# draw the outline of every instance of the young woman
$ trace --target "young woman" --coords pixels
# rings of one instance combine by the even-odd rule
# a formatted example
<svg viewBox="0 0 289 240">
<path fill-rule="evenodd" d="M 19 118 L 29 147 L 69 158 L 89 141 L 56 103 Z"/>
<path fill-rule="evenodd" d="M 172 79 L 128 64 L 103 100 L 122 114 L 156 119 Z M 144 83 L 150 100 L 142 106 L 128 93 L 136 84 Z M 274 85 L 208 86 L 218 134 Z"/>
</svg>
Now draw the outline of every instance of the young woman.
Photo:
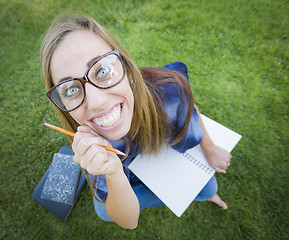
<svg viewBox="0 0 289 240">
<path fill-rule="evenodd" d="M 149 68 L 139 69 L 135 64 L 127 52 L 119 42 L 110 32 L 90 18 L 85 16 L 77 17 L 61 16 L 52 23 L 43 41 L 40 56 L 42 77 L 48 91 L 47 95 L 57 108 L 58 114 L 63 125 L 66 129 L 77 132 L 72 140 L 72 148 L 75 154 L 74 159 L 86 172 L 93 191 L 95 211 L 104 221 L 113 221 L 124 228 L 136 228 L 138 221 L 140 209 L 165 205 L 139 180 L 125 167 L 139 154 L 157 154 L 164 144 L 169 144 L 175 149 L 181 152 L 200 144 L 210 165 L 218 172 L 225 173 L 231 158 L 230 153 L 214 145 L 205 129 L 194 101 L 188 80 L 187 69 L 185 65 L 179 62 L 167 65 L 162 68 Z M 217 194 L 217 183 L 214 176 L 196 198 L 195 201 L 212 201 L 227 210 L 227 206 Z M 127 153 L 128 157 L 121 159 L 115 154 L 104 149 L 108 145 Z"/>
</svg>

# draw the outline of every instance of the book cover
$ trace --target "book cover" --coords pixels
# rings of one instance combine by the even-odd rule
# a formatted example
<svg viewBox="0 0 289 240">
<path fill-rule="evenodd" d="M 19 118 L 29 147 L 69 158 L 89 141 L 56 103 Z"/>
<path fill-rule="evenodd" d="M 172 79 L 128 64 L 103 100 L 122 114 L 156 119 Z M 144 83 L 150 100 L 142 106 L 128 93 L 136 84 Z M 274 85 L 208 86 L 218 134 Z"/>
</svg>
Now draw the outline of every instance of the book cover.
<svg viewBox="0 0 289 240">
<path fill-rule="evenodd" d="M 76 188 L 73 201 L 72 204 L 61 201 L 55 201 L 48 198 L 49 199 L 43 198 L 41 197 L 43 189 L 50 171 L 48 167 L 48 169 L 38 184 L 33 193 L 33 199 L 37 202 L 44 208 L 55 216 L 60 220 L 64 222 L 66 221 L 74 205 L 78 198 L 86 183 L 85 175 L 81 171 L 79 175 L 78 173 L 78 178 L 75 186 Z M 73 152 L 70 147 L 64 146 L 60 149 L 59 153 L 67 155 L 73 156 Z"/>
<path fill-rule="evenodd" d="M 74 199 L 80 172 L 80 168 L 79 164 L 75 163 L 73 159 L 73 155 L 62 154 L 60 153 L 55 153 L 51 164 L 48 170 L 48 172 L 41 194 L 41 198 L 58 202 L 72 205 L 74 203 Z"/>
</svg>

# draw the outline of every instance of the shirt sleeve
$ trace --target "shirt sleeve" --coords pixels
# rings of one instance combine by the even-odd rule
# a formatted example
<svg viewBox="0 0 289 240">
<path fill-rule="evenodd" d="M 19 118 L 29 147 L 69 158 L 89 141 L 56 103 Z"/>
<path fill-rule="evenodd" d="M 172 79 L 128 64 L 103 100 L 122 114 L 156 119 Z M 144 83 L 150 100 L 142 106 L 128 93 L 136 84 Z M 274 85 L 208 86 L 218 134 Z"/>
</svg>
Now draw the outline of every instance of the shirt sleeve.
<svg viewBox="0 0 289 240">
<path fill-rule="evenodd" d="M 185 125 L 188 108 L 188 103 L 186 99 L 182 95 L 180 88 L 177 84 L 173 83 L 167 83 L 165 89 L 165 97 L 163 100 L 164 105 L 171 122 L 172 127 L 177 134 L 181 132 L 181 131 Z M 196 110 L 194 107 L 194 111 L 190 121 L 188 129 L 181 141 L 171 147 L 181 152 L 185 152 L 187 149 L 192 148 L 197 145 L 201 142 L 203 136 L 203 132 L 201 127 L 199 123 L 199 118 Z M 188 72 L 187 68 L 185 64 L 181 62 L 172 63 L 167 65 L 162 68 L 164 69 L 173 70 L 182 74 L 189 82 Z"/>
</svg>

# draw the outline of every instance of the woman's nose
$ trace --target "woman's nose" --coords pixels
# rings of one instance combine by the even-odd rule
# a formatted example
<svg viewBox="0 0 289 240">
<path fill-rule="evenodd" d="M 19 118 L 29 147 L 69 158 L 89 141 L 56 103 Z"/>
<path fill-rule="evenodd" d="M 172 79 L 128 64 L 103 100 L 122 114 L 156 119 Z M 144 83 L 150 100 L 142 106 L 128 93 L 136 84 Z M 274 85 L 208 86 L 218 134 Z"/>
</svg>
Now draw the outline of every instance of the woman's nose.
<svg viewBox="0 0 289 240">
<path fill-rule="evenodd" d="M 108 93 L 106 89 L 101 89 L 94 86 L 90 83 L 85 83 L 85 87 L 86 97 L 85 101 L 88 108 L 91 109 L 96 109 L 103 108 L 108 99 Z"/>
</svg>

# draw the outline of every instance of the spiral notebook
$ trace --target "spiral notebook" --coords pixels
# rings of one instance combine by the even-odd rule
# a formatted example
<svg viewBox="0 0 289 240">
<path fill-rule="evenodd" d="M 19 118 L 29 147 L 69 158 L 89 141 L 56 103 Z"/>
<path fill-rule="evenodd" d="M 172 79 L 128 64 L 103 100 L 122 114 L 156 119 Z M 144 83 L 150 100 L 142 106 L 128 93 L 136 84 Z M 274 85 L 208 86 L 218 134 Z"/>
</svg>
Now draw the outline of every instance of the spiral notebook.
<svg viewBox="0 0 289 240">
<path fill-rule="evenodd" d="M 176 216 L 180 217 L 210 179 L 214 175 L 215 170 L 209 166 L 199 145 L 191 149 L 188 149 L 185 153 L 181 153 L 166 145 L 157 156 L 140 155 L 136 157 L 128 167 L 142 182 L 156 194 L 159 198 Z M 229 152 L 231 152 L 242 136 L 207 117 L 201 114 L 204 125 L 212 141 L 218 146 L 223 148 Z"/>
</svg>

